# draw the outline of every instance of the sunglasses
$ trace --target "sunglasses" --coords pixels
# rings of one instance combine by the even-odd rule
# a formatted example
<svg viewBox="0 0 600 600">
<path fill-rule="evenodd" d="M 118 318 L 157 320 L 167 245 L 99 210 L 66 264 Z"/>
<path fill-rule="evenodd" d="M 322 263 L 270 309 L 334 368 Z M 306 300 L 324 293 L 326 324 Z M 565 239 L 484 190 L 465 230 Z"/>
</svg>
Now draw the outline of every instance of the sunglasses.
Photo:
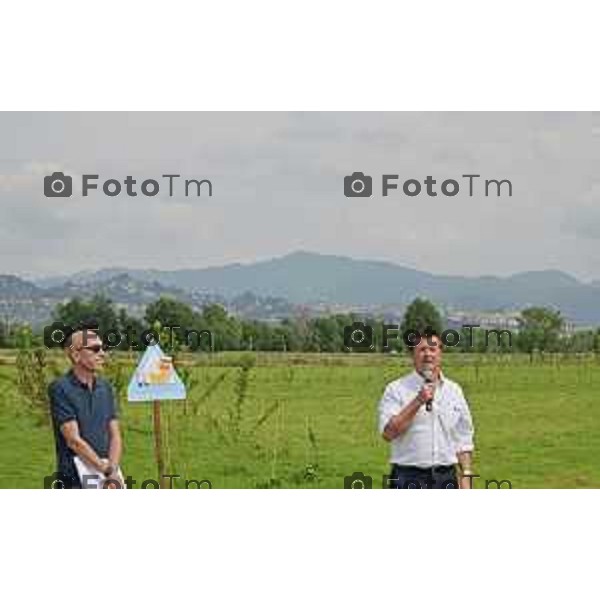
<svg viewBox="0 0 600 600">
<path fill-rule="evenodd" d="M 96 346 L 91 346 L 83 347 L 82 349 L 88 350 L 94 353 L 94 354 L 98 354 L 101 351 L 106 352 L 106 348 L 102 345 L 94 345 Z"/>
</svg>

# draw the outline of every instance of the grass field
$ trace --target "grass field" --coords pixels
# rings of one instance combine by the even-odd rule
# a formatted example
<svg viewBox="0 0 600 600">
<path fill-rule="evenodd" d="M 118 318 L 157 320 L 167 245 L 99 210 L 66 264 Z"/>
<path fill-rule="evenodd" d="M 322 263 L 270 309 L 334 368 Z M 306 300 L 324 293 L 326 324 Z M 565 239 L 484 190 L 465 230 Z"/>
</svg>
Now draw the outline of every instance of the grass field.
<svg viewBox="0 0 600 600">
<path fill-rule="evenodd" d="M 210 479 L 214 488 L 293 487 L 342 488 L 344 476 L 359 470 L 373 477 L 373 488 L 381 487 L 381 478 L 387 471 L 388 447 L 376 431 L 376 407 L 385 384 L 410 369 L 406 357 L 375 355 L 254 355 L 254 366 L 241 368 L 248 355 L 224 354 L 198 360 L 188 367 L 194 382 L 188 401 L 163 402 L 164 449 L 169 473 L 179 473 L 183 479 Z M 444 373 L 462 384 L 471 406 L 476 429 L 475 471 L 482 476 L 474 487 L 485 487 L 485 479 L 510 479 L 514 488 L 600 488 L 600 363 L 597 357 L 551 356 L 531 361 L 525 356 L 447 355 Z M 16 370 L 9 353 L 0 354 L 0 488 L 42 488 L 44 477 L 54 471 L 54 447 L 51 429 L 28 410 L 16 387 Z M 140 484 L 144 479 L 157 478 L 153 449 L 151 404 L 129 404 L 120 398 L 125 447 L 122 469 Z M 134 371 L 132 362 L 123 365 L 128 376 Z"/>
</svg>

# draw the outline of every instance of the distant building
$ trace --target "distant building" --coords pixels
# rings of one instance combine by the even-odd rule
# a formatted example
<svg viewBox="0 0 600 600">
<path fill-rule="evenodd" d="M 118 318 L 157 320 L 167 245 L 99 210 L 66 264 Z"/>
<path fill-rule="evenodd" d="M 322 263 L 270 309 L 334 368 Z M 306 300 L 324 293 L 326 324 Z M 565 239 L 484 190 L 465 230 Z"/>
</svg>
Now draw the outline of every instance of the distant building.
<svg viewBox="0 0 600 600">
<path fill-rule="evenodd" d="M 504 329 L 517 332 L 520 328 L 519 318 L 521 313 L 512 311 L 508 312 L 460 311 L 453 311 L 446 314 L 446 320 L 449 328 L 454 329 L 459 329 L 467 325 L 478 326 L 485 329 Z"/>
</svg>

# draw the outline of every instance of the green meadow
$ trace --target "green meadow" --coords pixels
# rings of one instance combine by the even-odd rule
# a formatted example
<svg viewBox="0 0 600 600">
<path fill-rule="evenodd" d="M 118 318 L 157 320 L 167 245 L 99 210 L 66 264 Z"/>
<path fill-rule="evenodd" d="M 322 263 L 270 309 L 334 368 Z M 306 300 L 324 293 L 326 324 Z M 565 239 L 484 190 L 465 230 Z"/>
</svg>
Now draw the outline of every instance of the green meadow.
<svg viewBox="0 0 600 600">
<path fill-rule="evenodd" d="M 372 477 L 376 489 L 387 472 L 388 447 L 376 430 L 376 407 L 386 383 L 411 369 L 407 356 L 357 355 L 223 353 L 199 358 L 183 357 L 180 363 L 190 389 L 187 401 L 162 401 L 163 453 L 167 473 L 180 475 L 173 487 L 185 487 L 185 479 L 210 480 L 214 488 L 342 488 L 344 477 L 358 470 Z M 470 403 L 476 429 L 475 471 L 481 475 L 474 487 L 485 488 L 485 479 L 510 480 L 514 488 L 600 488 L 600 359 L 596 356 L 540 356 L 448 354 L 444 373 L 461 384 Z M 44 478 L 55 470 L 53 433 L 44 415 L 29 408 L 17 384 L 18 373 L 11 353 L 0 354 L 0 488 L 43 488 Z M 125 449 L 122 464 L 125 474 L 133 476 L 138 489 L 144 480 L 158 478 L 155 459 L 151 403 L 126 403 L 125 387 L 120 387 L 119 401 Z M 131 376 L 135 362 L 124 356 L 113 360 L 107 373 L 120 373 L 121 384 Z M 67 368 L 60 353 L 50 357 L 56 369 Z"/>
</svg>

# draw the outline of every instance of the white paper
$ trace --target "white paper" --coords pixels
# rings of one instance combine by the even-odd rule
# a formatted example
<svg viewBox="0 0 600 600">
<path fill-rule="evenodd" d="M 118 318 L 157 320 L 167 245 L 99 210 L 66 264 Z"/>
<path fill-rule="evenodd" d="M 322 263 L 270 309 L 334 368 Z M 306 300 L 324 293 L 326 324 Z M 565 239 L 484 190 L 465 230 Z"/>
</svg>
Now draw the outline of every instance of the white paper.
<svg viewBox="0 0 600 600">
<path fill-rule="evenodd" d="M 78 457 L 74 457 L 75 466 L 83 489 L 104 489 L 103 485 L 106 480 L 121 479 L 123 482 L 124 480 L 120 467 L 118 471 L 118 477 L 111 476 L 107 478 L 104 474 L 100 472 Z"/>
</svg>

